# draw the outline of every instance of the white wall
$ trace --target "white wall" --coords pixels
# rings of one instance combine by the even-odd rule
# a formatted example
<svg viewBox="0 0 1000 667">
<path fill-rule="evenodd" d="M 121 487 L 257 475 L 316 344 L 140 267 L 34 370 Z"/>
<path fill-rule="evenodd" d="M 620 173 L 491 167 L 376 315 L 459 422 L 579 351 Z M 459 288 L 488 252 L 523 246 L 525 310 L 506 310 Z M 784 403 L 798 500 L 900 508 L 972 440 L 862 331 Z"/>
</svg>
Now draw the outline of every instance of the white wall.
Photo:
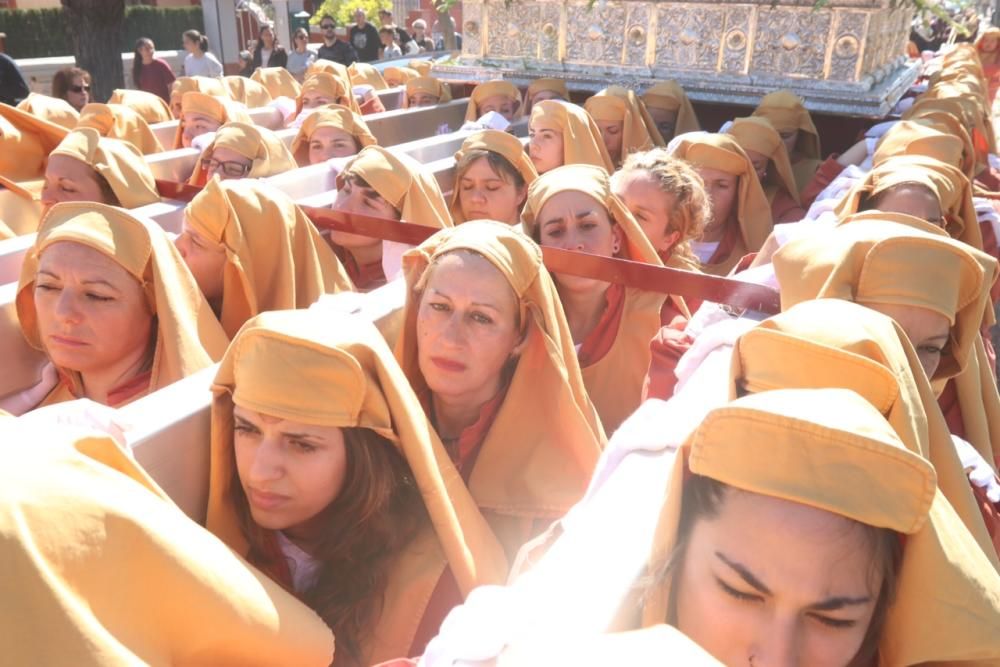
<svg viewBox="0 0 1000 667">
<path fill-rule="evenodd" d="M 51 94 L 51 82 L 55 72 L 65 67 L 71 67 L 75 65 L 75 59 L 72 55 L 59 57 L 24 59 L 18 59 L 17 63 L 29 84 L 30 89 L 34 92 L 46 94 Z M 157 51 L 156 56 L 168 62 L 176 75 L 180 75 L 185 53 L 181 51 Z M 129 52 L 122 54 L 125 83 L 125 87 L 134 87 L 131 80 L 131 75 L 133 60 L 133 53 Z"/>
</svg>

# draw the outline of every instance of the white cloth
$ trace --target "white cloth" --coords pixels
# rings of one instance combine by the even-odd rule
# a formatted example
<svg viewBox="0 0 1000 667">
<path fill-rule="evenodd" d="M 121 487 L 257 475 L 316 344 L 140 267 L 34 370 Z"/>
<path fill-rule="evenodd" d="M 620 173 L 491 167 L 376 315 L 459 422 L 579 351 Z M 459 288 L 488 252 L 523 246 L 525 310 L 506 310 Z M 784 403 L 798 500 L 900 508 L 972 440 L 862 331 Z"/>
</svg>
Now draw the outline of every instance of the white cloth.
<svg viewBox="0 0 1000 667">
<path fill-rule="evenodd" d="M 971 444 L 958 436 L 952 434 L 952 438 L 964 470 L 972 483 L 977 487 L 984 490 L 989 500 L 994 503 L 1000 503 L 1000 484 L 997 479 L 996 473 L 991 466 Z"/>
<path fill-rule="evenodd" d="M 288 565 L 292 578 L 293 588 L 296 593 L 300 594 L 309 589 L 315 581 L 321 563 L 315 559 L 302 549 L 289 540 L 281 531 L 277 531 L 277 539 L 278 545 Z"/>
<path fill-rule="evenodd" d="M 720 242 L 713 242 L 691 241 L 690 244 L 693 251 L 702 264 L 707 264 L 711 259 L 720 245 Z"/>
<path fill-rule="evenodd" d="M 223 66 L 212 53 L 208 52 L 199 57 L 189 53 L 184 60 L 184 72 L 185 76 L 203 76 L 215 78 L 221 77 L 223 73 Z"/>
</svg>

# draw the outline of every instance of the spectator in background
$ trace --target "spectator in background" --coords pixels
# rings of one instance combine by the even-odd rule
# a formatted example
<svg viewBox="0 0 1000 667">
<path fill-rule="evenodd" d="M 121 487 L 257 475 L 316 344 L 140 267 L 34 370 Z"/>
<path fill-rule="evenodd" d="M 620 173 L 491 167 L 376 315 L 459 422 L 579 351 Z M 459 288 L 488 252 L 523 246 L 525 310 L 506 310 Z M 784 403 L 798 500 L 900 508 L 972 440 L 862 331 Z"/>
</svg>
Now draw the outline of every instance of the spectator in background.
<svg viewBox="0 0 1000 667">
<path fill-rule="evenodd" d="M 292 39 L 293 39 L 292 50 L 288 55 L 286 69 L 300 82 L 304 79 L 304 74 L 309 65 L 316 59 L 316 55 L 310 50 L 307 47 L 309 40 L 309 34 L 306 29 L 301 27 L 295 30 Z"/>
<path fill-rule="evenodd" d="M 373 25 L 367 22 L 366 12 L 359 8 L 354 15 L 356 23 L 350 29 L 349 33 L 350 41 L 357 53 L 360 60 L 366 62 L 371 62 L 379 59 L 381 54 L 381 43 L 378 31 Z"/>
<path fill-rule="evenodd" d="M 24 77 L 15 61 L 4 53 L 0 53 L 0 102 L 14 106 L 29 95 L 30 90 Z"/>
<path fill-rule="evenodd" d="M 267 24 L 262 24 L 259 30 L 257 44 L 253 52 L 253 64 L 252 71 L 262 67 L 287 67 L 288 53 L 280 44 L 271 25 Z"/>
<path fill-rule="evenodd" d="M 435 50 L 435 46 L 433 41 L 426 35 L 427 25 L 423 19 L 417 19 L 412 23 L 413 35 L 414 41 L 422 52 Z"/>
<path fill-rule="evenodd" d="M 398 58 L 402 57 L 402 50 L 396 41 L 397 37 L 397 33 L 392 28 L 384 27 L 379 30 L 380 39 L 382 46 L 382 59 Z"/>
<path fill-rule="evenodd" d="M 323 35 L 324 43 L 318 49 L 317 58 L 328 60 L 349 66 L 358 60 L 358 54 L 355 49 L 348 41 L 338 38 L 338 32 L 335 20 L 328 15 L 321 18 L 320 25 Z M 340 29 L 340 37 L 347 37 L 347 29 Z"/>
<path fill-rule="evenodd" d="M 253 58 L 253 54 L 248 50 L 241 50 L 238 56 L 240 68 L 239 75 L 250 78 L 254 71 Z"/>
<path fill-rule="evenodd" d="M 435 46 L 436 50 L 445 50 L 444 35 L 444 29 L 439 19 L 433 24 L 432 31 L 432 35 L 435 42 Z M 458 30 L 454 31 L 455 41 L 455 50 L 462 50 L 462 37 Z M 448 19 L 454 28 L 454 21 L 449 14 Z"/>
<path fill-rule="evenodd" d="M 155 57 L 155 44 L 150 38 L 142 37 L 137 40 L 135 45 L 132 75 L 134 88 L 155 94 L 169 103 L 171 85 L 176 78 L 170 66 L 166 61 Z"/>
<path fill-rule="evenodd" d="M 192 76 L 221 77 L 223 73 L 223 66 L 214 55 L 209 52 L 209 39 L 196 30 L 188 30 L 183 33 L 183 47 L 189 53 L 185 56 L 184 65 L 184 76 Z"/>
<path fill-rule="evenodd" d="M 399 46 L 402 53 L 411 53 L 411 46 L 412 38 L 406 30 L 396 25 L 394 19 L 392 11 L 388 9 L 379 9 L 379 17 L 382 28 L 391 28 L 396 34 L 395 41 Z M 388 57 L 383 54 L 383 59 Z"/>
<path fill-rule="evenodd" d="M 78 111 L 90 102 L 90 92 L 91 76 L 87 71 L 77 67 L 67 67 L 57 71 L 53 77 L 52 84 L 52 96 L 66 101 Z"/>
</svg>

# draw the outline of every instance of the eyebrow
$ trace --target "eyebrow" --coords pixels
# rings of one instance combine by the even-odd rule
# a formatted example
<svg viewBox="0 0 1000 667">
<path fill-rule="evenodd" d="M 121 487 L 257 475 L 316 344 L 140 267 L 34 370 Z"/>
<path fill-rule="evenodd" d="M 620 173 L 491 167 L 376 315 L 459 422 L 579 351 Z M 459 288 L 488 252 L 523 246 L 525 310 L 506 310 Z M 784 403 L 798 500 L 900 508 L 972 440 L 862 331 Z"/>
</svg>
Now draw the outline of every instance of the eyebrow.
<svg viewBox="0 0 1000 667">
<path fill-rule="evenodd" d="M 318 444 L 322 444 L 325 440 L 320 436 L 315 434 L 287 432 L 282 432 L 281 436 L 291 439 L 299 439 L 310 440 Z M 259 431 L 260 427 L 251 421 L 234 413 L 234 419 L 240 426 L 248 426 L 258 430 Z"/>
<path fill-rule="evenodd" d="M 771 590 L 743 565 L 730 560 L 720 552 L 716 551 L 715 556 L 734 571 L 749 585 L 761 593 L 767 595 L 772 595 Z"/>
<path fill-rule="evenodd" d="M 99 284 L 104 285 L 119 292 L 116 286 L 106 280 L 98 278 L 92 278 L 90 279 L 82 280 L 81 283 L 86 285 L 95 284 Z M 46 275 L 60 281 L 60 277 L 56 274 L 50 271 L 43 269 L 39 269 L 38 273 Z"/>
<path fill-rule="evenodd" d="M 472 306 L 489 308 L 498 312 L 502 310 L 497 306 L 489 303 L 483 302 L 471 302 Z M 451 300 L 450 296 L 436 288 L 433 287 L 428 290 L 444 298 Z"/>
<path fill-rule="evenodd" d="M 841 609 L 848 606 L 857 606 L 866 604 L 872 601 L 870 596 L 856 598 L 841 596 L 827 599 L 810 606 L 810 609 L 816 611 L 833 611 Z"/>
</svg>

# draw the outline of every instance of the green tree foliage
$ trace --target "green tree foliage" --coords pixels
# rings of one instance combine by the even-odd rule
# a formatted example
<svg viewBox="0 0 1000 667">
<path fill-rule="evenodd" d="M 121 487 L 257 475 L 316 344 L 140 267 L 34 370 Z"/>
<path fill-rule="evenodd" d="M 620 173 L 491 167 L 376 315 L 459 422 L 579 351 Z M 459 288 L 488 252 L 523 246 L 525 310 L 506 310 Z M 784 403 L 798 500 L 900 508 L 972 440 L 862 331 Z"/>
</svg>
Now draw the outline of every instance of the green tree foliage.
<svg viewBox="0 0 1000 667">
<path fill-rule="evenodd" d="M 356 9 L 360 8 L 365 10 L 368 20 L 378 27 L 378 10 L 383 9 L 392 9 L 392 0 L 324 0 L 311 19 L 311 24 L 318 24 L 324 15 L 330 15 L 336 20 L 338 25 L 346 26 L 354 22 L 353 15 Z M 396 23 L 402 23 L 406 17 L 396 17 Z"/>
</svg>

